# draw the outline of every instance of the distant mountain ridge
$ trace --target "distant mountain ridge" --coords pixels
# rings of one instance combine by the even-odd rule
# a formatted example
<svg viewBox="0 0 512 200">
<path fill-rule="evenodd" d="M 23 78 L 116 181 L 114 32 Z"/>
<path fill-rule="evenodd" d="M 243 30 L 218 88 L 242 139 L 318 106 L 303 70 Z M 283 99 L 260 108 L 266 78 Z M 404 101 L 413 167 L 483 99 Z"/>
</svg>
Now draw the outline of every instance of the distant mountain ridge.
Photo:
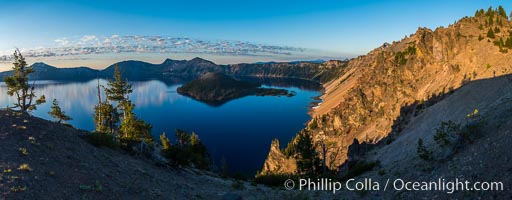
<svg viewBox="0 0 512 200">
<path fill-rule="evenodd" d="M 67 68 L 59 68 L 40 62 L 35 63 L 30 67 L 34 67 L 35 72 L 29 76 L 31 80 L 85 80 L 89 79 L 111 77 L 113 73 L 115 65 L 118 65 L 124 77 L 131 79 L 156 78 L 174 76 L 190 76 L 197 77 L 210 72 L 218 72 L 233 76 L 277 77 L 305 79 L 320 82 L 325 82 L 335 77 L 347 62 L 341 61 L 329 61 L 321 63 L 309 62 L 278 62 L 265 63 L 218 65 L 211 61 L 197 57 L 190 60 L 177 60 L 167 59 L 159 64 L 155 64 L 142 61 L 132 60 L 122 61 L 111 65 L 102 70 L 91 69 L 87 67 Z M 11 75 L 12 71 L 0 72 L 0 78 Z"/>
<path fill-rule="evenodd" d="M 92 78 L 97 77 L 100 71 L 86 67 L 68 68 L 58 68 L 41 62 L 37 62 L 30 66 L 34 68 L 34 73 L 30 75 L 30 79 L 35 80 L 50 80 L 46 78 L 51 76 L 51 80 L 66 80 L 68 79 L 79 80 L 88 79 Z M 0 72 L 0 78 L 4 78 L 5 76 L 9 76 L 13 74 L 13 70 L 10 71 Z"/>
</svg>

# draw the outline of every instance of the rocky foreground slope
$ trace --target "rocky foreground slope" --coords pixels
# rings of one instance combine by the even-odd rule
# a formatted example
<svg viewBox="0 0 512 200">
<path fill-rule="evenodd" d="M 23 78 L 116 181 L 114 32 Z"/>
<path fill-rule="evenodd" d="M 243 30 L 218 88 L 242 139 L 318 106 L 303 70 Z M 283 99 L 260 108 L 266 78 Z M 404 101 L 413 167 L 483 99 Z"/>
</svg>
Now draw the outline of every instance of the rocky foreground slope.
<svg viewBox="0 0 512 200">
<path fill-rule="evenodd" d="M 155 165 L 152 161 L 136 156 L 128 155 L 122 151 L 95 147 L 83 140 L 84 131 L 31 116 L 18 114 L 0 109 L 0 199 L 241 199 L 284 199 L 297 197 L 295 193 L 248 183 L 235 181 L 231 179 L 223 179 L 211 173 L 194 169 Z"/>
</svg>

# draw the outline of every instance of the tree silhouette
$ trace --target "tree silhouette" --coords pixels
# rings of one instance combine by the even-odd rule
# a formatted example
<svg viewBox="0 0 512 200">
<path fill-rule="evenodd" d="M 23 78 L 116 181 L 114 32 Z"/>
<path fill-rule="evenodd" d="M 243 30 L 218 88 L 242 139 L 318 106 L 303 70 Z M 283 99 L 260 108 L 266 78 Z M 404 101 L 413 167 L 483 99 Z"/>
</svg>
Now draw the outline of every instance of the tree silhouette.
<svg viewBox="0 0 512 200">
<path fill-rule="evenodd" d="M 317 145 L 318 145 L 320 149 L 321 157 L 322 173 L 324 173 L 325 174 L 330 166 L 330 165 L 327 164 L 327 155 L 330 153 L 338 153 L 336 152 L 332 152 L 337 150 L 336 145 L 338 144 L 335 142 L 330 142 L 326 140 L 326 138 L 325 134 L 319 134 L 317 137 Z M 337 156 L 335 155 L 334 155 L 335 157 Z M 332 164 L 332 159 L 331 162 Z"/>
<path fill-rule="evenodd" d="M 206 148 L 199 139 L 198 135 L 193 132 L 189 134 L 185 131 L 177 129 L 176 132 L 176 143 L 173 145 L 171 145 L 168 151 L 164 151 L 164 156 L 165 156 L 174 162 L 179 165 L 188 165 L 192 164 L 196 167 L 202 169 L 208 169 L 210 166 L 210 156 Z M 162 139 L 162 144 L 164 141 Z"/>
<path fill-rule="evenodd" d="M 51 111 L 48 112 L 49 115 L 56 119 L 58 123 L 61 123 L 61 121 L 65 121 L 72 120 L 72 118 L 66 115 L 64 111 L 62 111 L 56 99 L 53 99 L 52 105 L 51 107 Z"/>
<path fill-rule="evenodd" d="M 321 167 L 320 159 L 318 158 L 316 150 L 310 133 L 306 131 L 300 131 L 297 136 L 297 142 L 295 146 L 296 152 L 295 158 L 297 163 L 297 169 L 300 174 L 312 175 L 318 173 Z"/>
<path fill-rule="evenodd" d="M 417 143 L 417 153 L 420 158 L 424 160 L 432 160 L 432 152 L 428 150 L 426 146 L 424 144 L 422 139 L 420 138 Z"/>
<path fill-rule="evenodd" d="M 12 76 L 5 76 L 4 80 L 8 89 L 6 93 L 10 96 L 16 96 L 17 101 L 12 108 L 19 108 L 23 112 L 31 111 L 36 109 L 36 106 L 46 102 L 45 100 L 45 96 L 41 95 L 39 99 L 33 101 L 36 97 L 34 90 L 34 85 L 30 86 L 28 82 L 28 75 L 34 72 L 34 70 L 32 67 L 28 67 L 24 57 L 20 54 L 19 50 L 15 50 L 14 54 L 14 58 L 13 67 L 14 72 Z"/>
</svg>

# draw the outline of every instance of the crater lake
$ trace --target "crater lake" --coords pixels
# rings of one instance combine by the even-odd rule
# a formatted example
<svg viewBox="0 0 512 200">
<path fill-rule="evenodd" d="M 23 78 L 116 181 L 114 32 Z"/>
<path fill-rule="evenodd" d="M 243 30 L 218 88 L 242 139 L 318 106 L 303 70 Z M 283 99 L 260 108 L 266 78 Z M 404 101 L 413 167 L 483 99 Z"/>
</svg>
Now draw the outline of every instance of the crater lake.
<svg viewBox="0 0 512 200">
<path fill-rule="evenodd" d="M 159 141 L 159 136 L 163 131 L 174 142 L 175 130 L 180 129 L 196 133 L 208 149 L 213 158 L 214 165 L 218 167 L 221 160 L 225 160 L 231 173 L 237 172 L 249 175 L 254 175 L 256 171 L 261 169 L 268 153 L 271 142 L 274 138 L 278 138 L 283 148 L 296 133 L 305 127 L 305 123 L 311 118 L 307 113 L 313 103 L 318 101 L 314 99 L 321 94 L 321 88 L 319 84 L 304 80 L 273 78 L 267 79 L 243 77 L 238 77 L 241 79 L 262 84 L 262 87 L 285 89 L 295 93 L 293 97 L 280 96 L 248 96 L 230 101 L 220 106 L 211 106 L 177 93 L 177 88 L 184 84 L 183 80 L 169 79 L 163 79 L 131 81 L 133 92 L 128 96 L 136 106 L 134 110 L 138 117 L 153 125 L 152 134 L 155 139 Z M 50 120 L 54 120 L 48 115 L 53 98 L 57 99 L 63 111 L 73 118 L 69 123 L 77 128 L 90 131 L 94 130 L 93 113 L 93 107 L 98 103 L 97 94 L 98 79 L 77 82 L 73 81 L 54 81 L 48 80 L 35 82 L 35 92 L 37 96 L 45 95 L 47 102 L 31 112 L 35 116 Z M 6 95 L 7 89 L 3 81 L 0 85 L 0 107 L 13 106 L 14 98 Z M 107 81 L 99 78 L 100 85 L 106 85 Z M 106 98 L 103 91 L 102 98 Z"/>
</svg>

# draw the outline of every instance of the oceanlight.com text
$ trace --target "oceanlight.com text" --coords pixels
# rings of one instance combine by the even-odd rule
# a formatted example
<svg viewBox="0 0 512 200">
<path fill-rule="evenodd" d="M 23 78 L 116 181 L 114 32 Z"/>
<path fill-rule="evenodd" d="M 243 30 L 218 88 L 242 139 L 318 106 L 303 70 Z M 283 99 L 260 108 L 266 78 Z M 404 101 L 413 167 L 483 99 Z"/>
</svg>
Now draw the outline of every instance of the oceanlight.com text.
<svg viewBox="0 0 512 200">
<path fill-rule="evenodd" d="M 440 178 L 435 180 L 427 181 L 420 181 L 404 180 L 399 178 L 395 179 L 387 179 L 379 182 L 371 179 L 372 178 L 358 179 L 350 179 L 344 182 L 334 180 L 327 178 L 322 178 L 314 179 L 309 178 L 305 179 L 299 179 L 296 181 L 289 179 L 284 182 L 285 188 L 289 190 L 293 189 L 315 191 L 328 191 L 334 194 L 338 191 L 342 190 L 355 191 L 384 191 L 388 190 L 403 191 L 442 191 L 450 194 L 456 191 L 500 191 L 504 190 L 504 183 L 497 181 L 477 181 L 461 180 L 457 178 L 451 179 Z"/>
</svg>

